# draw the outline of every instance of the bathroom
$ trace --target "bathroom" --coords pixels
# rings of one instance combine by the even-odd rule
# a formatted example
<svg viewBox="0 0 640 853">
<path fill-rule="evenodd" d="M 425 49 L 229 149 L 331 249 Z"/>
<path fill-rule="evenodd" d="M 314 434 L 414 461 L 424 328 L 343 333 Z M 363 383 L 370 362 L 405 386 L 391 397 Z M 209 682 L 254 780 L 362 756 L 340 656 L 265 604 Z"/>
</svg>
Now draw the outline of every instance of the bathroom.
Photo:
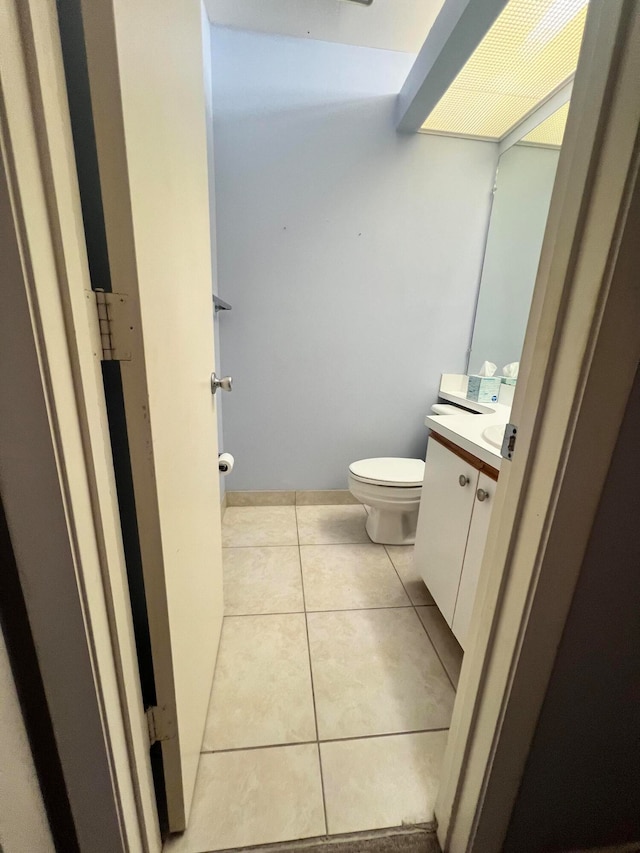
<svg viewBox="0 0 640 853">
<path fill-rule="evenodd" d="M 16 791 L 0 808 L 3 849 L 203 853 L 230 850 L 458 853 L 525 853 L 637 849 L 637 626 L 640 547 L 636 493 L 640 413 L 639 160 L 640 0 L 61 0 L 5 0 L 0 34 L 0 239 L 7 262 L 0 314 L 0 388 L 10 416 L 0 419 L 3 680 L 13 707 L 1 744 Z"/>
<path fill-rule="evenodd" d="M 222 477 L 225 618 L 189 829 L 166 849 L 189 852 L 430 824 L 498 476 L 504 432 L 509 416 L 586 11 L 586 2 L 542 3 L 537 15 L 544 47 L 566 28 L 564 50 L 552 81 L 537 64 L 529 73 L 540 77 L 514 113 L 473 115 L 465 128 L 459 112 L 435 111 L 421 133 L 397 133 L 397 100 L 440 4 L 413 30 L 364 31 L 361 27 L 301 32 L 299 22 L 214 0 L 208 3 L 211 80 L 208 102 L 217 265 L 216 294 L 232 309 L 217 311 L 218 373 L 234 375 L 233 394 L 219 394 L 219 447 L 234 456 L 233 469 Z M 410 501 L 403 515 L 385 505 L 376 520 L 361 484 Z M 392 457 L 383 479 L 351 467 L 353 462 Z M 398 458 L 418 461 L 406 477 L 392 462 Z M 484 373 L 474 400 L 467 374 Z M 344 13 L 363 19 L 373 8 L 355 6 Z"/>
</svg>

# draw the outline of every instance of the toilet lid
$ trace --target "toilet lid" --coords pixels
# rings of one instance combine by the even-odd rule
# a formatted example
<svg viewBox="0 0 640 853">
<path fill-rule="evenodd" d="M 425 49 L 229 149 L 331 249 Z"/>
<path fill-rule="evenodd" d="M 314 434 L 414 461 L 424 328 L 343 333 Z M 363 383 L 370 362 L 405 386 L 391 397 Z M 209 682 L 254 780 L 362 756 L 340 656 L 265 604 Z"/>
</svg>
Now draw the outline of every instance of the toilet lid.
<svg viewBox="0 0 640 853">
<path fill-rule="evenodd" d="M 349 466 L 350 473 L 358 479 L 375 484 L 404 487 L 413 487 L 422 485 L 424 474 L 425 461 L 418 459 L 385 457 L 360 460 L 353 463 Z"/>
</svg>

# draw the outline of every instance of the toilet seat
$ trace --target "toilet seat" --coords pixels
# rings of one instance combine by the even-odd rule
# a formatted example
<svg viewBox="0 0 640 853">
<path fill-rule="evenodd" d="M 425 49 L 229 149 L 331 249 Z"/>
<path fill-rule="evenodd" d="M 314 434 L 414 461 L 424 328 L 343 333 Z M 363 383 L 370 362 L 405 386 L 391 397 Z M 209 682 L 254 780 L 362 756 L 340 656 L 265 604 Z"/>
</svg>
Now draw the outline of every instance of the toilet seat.
<svg viewBox="0 0 640 853">
<path fill-rule="evenodd" d="M 390 457 L 380 457 L 361 460 L 351 463 L 349 470 L 352 477 L 358 481 L 375 485 L 399 488 L 413 488 L 421 486 L 423 481 L 425 462 L 419 459 Z"/>
</svg>

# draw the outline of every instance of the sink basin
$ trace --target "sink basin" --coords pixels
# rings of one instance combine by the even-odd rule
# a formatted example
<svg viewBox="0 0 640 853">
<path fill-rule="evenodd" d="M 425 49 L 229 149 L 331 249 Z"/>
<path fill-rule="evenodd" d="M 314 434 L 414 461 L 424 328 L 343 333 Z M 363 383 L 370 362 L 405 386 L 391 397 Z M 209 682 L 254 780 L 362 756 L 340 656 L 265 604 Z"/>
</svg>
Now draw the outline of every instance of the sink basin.
<svg viewBox="0 0 640 853">
<path fill-rule="evenodd" d="M 501 448 L 506 428 L 506 424 L 494 424 L 484 428 L 482 435 L 485 441 L 497 448 Z"/>
</svg>

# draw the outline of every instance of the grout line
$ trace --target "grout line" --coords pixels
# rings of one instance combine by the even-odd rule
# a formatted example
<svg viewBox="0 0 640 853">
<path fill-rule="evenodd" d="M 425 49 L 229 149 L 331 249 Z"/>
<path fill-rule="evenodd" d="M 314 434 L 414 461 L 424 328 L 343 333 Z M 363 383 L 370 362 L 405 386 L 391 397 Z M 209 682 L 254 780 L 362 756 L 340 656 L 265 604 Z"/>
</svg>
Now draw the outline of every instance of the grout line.
<svg viewBox="0 0 640 853">
<path fill-rule="evenodd" d="M 323 810 L 325 826 L 325 835 L 330 835 L 327 811 L 325 790 L 323 770 L 322 761 L 322 757 L 320 747 L 320 743 L 318 740 L 317 745 L 318 763 L 320 775 L 322 799 L 323 803 Z"/>
<path fill-rule="evenodd" d="M 231 545 L 223 546 L 222 551 L 228 550 L 245 549 L 251 548 L 255 549 L 272 548 L 294 548 L 298 547 L 297 542 L 289 542 L 282 544 L 255 544 L 255 543 L 248 545 Z"/>
<path fill-rule="evenodd" d="M 301 611 L 287 611 L 270 613 L 256 614 L 230 614 L 229 618 L 264 615 L 286 615 L 289 613 L 300 613 L 305 612 L 309 614 L 335 613 L 346 612 L 357 612 L 377 610 L 406 610 L 410 609 L 414 606 L 410 604 L 404 604 L 400 605 L 384 605 L 368 607 L 352 607 L 338 608 L 316 609 Z"/>
<path fill-rule="evenodd" d="M 263 613 L 249 613 L 225 614 L 225 618 L 241 618 L 255 616 L 287 615 L 305 613 L 313 614 L 368 611 L 377 610 L 407 610 L 415 606 L 410 603 L 399 605 L 384 605 L 368 607 L 353 607 L 306 610 L 278 611 Z M 434 605 L 423 605 L 426 606 L 436 606 Z"/>
<path fill-rule="evenodd" d="M 411 604 L 404 604 L 400 605 L 384 605 L 368 607 L 356 607 L 334 608 L 311 610 L 306 611 L 311 614 L 333 613 L 346 612 L 357 612 L 377 610 L 407 610 L 414 606 Z"/>
<path fill-rule="evenodd" d="M 449 730 L 449 725 L 445 727 L 439 727 L 405 731 L 398 731 L 375 734 L 322 739 L 319 743 L 335 743 L 360 740 L 377 739 L 388 737 L 397 737 L 407 735 L 426 733 L 434 733 Z"/>
<path fill-rule="evenodd" d="M 435 603 L 432 605 L 415 605 L 399 573 L 391 556 L 388 551 L 386 544 L 385 551 L 410 601 L 416 616 L 430 643 L 456 695 L 457 695 L 457 689 L 439 653 L 435 643 L 429 633 L 417 610 L 417 606 L 436 606 Z"/>
<path fill-rule="evenodd" d="M 218 754 L 257 750 L 262 749 L 272 749 L 296 746 L 330 743 L 336 743 L 374 739 L 379 739 L 389 737 L 401 737 L 407 735 L 411 735 L 425 733 L 436 733 L 449 730 L 449 727 L 436 727 L 434 728 L 425 728 L 416 730 L 387 732 L 365 735 L 358 735 L 323 739 L 316 741 L 309 740 L 269 744 L 262 744 L 250 746 L 233 747 L 220 749 L 203 750 L 201 754 Z"/>
<path fill-rule="evenodd" d="M 399 605 L 383 605 L 367 607 L 356 607 L 334 608 L 306 610 L 272 611 L 261 613 L 247 613 L 225 614 L 225 618 L 239 618 L 259 616 L 288 615 L 306 613 L 313 614 L 368 611 L 377 610 L 406 610 L 417 606 L 410 603 Z M 416 605 L 430 607 L 437 605 Z"/>
<path fill-rule="evenodd" d="M 327 813 L 325 789 L 319 738 L 313 671 L 310 648 L 308 621 L 304 583 L 304 577 L 302 569 L 302 559 L 298 526 L 297 505 L 295 507 L 296 531 L 298 539 L 298 550 L 300 569 L 300 574 L 304 612 L 308 656 L 312 695 L 313 709 L 315 726 L 318 757 L 325 826 L 325 833 L 329 834 Z"/>
<path fill-rule="evenodd" d="M 252 617 L 263 617 L 285 615 L 299 615 L 304 613 L 304 610 L 294 610 L 290 611 L 277 611 L 261 613 L 247 613 L 229 614 L 225 614 L 225 619 L 245 618 Z"/>
<path fill-rule="evenodd" d="M 211 749 L 203 751 L 201 754 L 222 754 L 265 749 L 288 748 L 288 747 L 308 745 L 314 746 L 318 741 L 312 740 L 304 740 L 306 741 L 266 744 L 261 744 L 250 746 L 232 747 L 220 749 Z"/>
<path fill-rule="evenodd" d="M 370 542 L 365 542 L 361 541 L 325 542 L 309 542 L 299 543 L 299 547 L 329 547 L 351 545 L 362 545 L 377 548 L 384 547 L 374 543 Z M 222 550 L 229 550 L 251 548 L 257 549 L 270 548 L 287 548 L 298 547 L 297 543 L 290 542 L 281 544 L 265 544 L 255 543 L 248 545 L 229 545 L 223 546 Z"/>
<path fill-rule="evenodd" d="M 452 678 L 445 663 L 438 650 L 436 643 L 432 638 L 426 626 L 416 611 L 416 614 L 439 660 L 457 697 L 457 687 Z M 426 606 L 438 606 L 436 605 L 423 605 Z"/>
</svg>

